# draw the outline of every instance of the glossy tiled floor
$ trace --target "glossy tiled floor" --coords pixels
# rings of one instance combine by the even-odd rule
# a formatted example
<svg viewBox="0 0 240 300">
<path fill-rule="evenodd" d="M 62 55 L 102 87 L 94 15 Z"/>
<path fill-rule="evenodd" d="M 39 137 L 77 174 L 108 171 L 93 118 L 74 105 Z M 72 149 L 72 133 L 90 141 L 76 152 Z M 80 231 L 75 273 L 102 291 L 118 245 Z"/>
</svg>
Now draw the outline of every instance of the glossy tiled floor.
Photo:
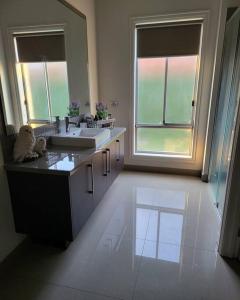
<svg viewBox="0 0 240 300">
<path fill-rule="evenodd" d="M 219 227 L 215 211 L 207 196 L 207 184 L 203 183 L 198 178 L 123 172 L 116 180 L 77 238 L 65 252 L 51 247 L 36 245 L 26 242 L 17 249 L 0 267 L 0 300 L 91 300 L 124 299 L 149 300 L 153 299 L 202 300 L 207 299 L 212 300 L 239 299 L 240 291 L 240 282 L 238 274 L 239 266 L 235 263 L 233 268 L 216 253 Z"/>
</svg>

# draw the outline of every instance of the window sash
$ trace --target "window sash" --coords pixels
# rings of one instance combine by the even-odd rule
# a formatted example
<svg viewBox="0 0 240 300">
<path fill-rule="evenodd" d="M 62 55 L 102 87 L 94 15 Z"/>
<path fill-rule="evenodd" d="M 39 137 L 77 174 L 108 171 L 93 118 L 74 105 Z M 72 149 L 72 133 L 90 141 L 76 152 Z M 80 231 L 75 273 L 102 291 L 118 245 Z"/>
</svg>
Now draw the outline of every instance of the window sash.
<svg viewBox="0 0 240 300">
<path fill-rule="evenodd" d="M 169 57 L 166 57 L 165 62 L 165 66 L 164 85 L 164 89 L 163 110 L 163 114 L 162 118 L 163 122 L 159 124 L 159 123 L 154 124 L 143 123 L 138 121 L 138 106 L 139 102 L 138 91 L 139 81 L 137 77 L 136 84 L 136 88 L 137 94 L 135 106 L 135 127 L 138 128 L 142 127 L 143 128 L 192 128 L 193 130 L 194 124 L 194 114 L 195 102 L 194 97 L 196 86 L 196 81 L 195 79 L 194 89 L 193 87 L 194 92 L 192 102 L 192 114 L 191 123 L 177 123 L 167 122 L 166 119 L 167 99 L 167 91 L 168 71 L 168 61 Z M 197 78 L 197 71 L 196 69 L 195 78 Z"/>
<path fill-rule="evenodd" d="M 20 63 L 20 67 L 21 73 L 18 75 L 21 76 L 21 81 L 23 89 L 24 97 L 24 102 L 27 116 L 27 120 L 28 124 L 42 124 L 51 123 L 54 116 L 53 112 L 52 103 L 52 94 L 50 88 L 49 74 L 48 65 L 49 62 L 43 61 L 41 62 L 37 62 L 37 63 L 42 65 L 43 66 L 44 76 L 43 81 L 44 79 L 44 83 L 46 95 L 46 101 L 48 113 L 48 117 L 46 119 L 45 117 L 39 118 L 34 118 L 31 114 L 29 107 L 30 104 L 27 95 L 27 88 L 26 79 L 23 68 L 23 63 Z M 62 61 L 58 62 L 62 64 Z"/>
<path fill-rule="evenodd" d="M 135 132 L 134 136 L 135 144 L 134 149 L 136 154 L 140 154 L 159 155 L 163 155 L 172 157 L 176 156 L 179 157 L 183 157 L 188 158 L 192 156 L 193 146 L 193 141 L 191 137 L 191 144 L 189 144 L 190 148 L 189 147 L 189 152 L 184 152 L 176 150 L 176 151 L 160 150 L 153 150 L 155 149 L 150 150 L 144 149 L 142 150 L 138 149 L 138 138 L 137 133 L 138 129 L 145 128 L 151 128 L 155 129 L 156 128 L 165 129 L 169 128 L 174 129 L 187 129 L 191 130 L 192 138 L 194 133 L 194 132 L 193 128 L 189 127 L 180 127 L 174 126 L 176 127 L 166 126 L 145 126 L 147 127 L 135 125 Z"/>
</svg>

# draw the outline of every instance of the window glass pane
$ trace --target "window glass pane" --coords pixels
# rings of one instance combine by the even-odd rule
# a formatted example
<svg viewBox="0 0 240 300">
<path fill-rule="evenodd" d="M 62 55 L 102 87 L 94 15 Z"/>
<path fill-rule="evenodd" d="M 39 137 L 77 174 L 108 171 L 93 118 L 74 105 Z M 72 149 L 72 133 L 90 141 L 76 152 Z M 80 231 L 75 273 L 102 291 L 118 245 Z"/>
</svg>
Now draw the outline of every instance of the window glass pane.
<svg viewBox="0 0 240 300">
<path fill-rule="evenodd" d="M 174 244 L 160 243 L 159 242 L 158 253 L 158 259 L 161 260 L 175 263 L 179 263 L 180 262 L 181 248 L 180 246 Z"/>
<path fill-rule="evenodd" d="M 166 105 L 166 113 L 165 117 L 167 123 L 191 124 L 192 116 L 192 102 L 194 94 L 195 77 L 196 71 L 197 60 L 197 56 L 186 56 L 184 57 L 172 57 L 168 58 L 168 71 L 167 82 Z"/>
<path fill-rule="evenodd" d="M 51 104 L 52 114 L 54 116 L 60 116 L 60 118 L 64 118 L 68 113 L 69 100 L 68 83 L 67 70 L 67 66 L 66 62 L 48 62 L 47 67 L 49 86 Z"/>
<path fill-rule="evenodd" d="M 29 119 L 48 120 L 49 118 L 46 86 L 45 80 L 44 64 L 42 63 L 22 63 L 22 69 L 25 86 L 26 98 L 28 106 Z"/>
<path fill-rule="evenodd" d="M 138 123 L 157 124 L 162 123 L 163 110 L 164 88 L 165 66 L 165 58 L 145 58 L 141 59 L 138 59 L 138 94 L 137 115 L 137 119 Z"/>
<path fill-rule="evenodd" d="M 170 213 L 161 212 L 160 215 L 159 236 L 159 241 L 163 243 L 166 243 L 173 244 L 181 246 L 182 236 L 183 219 L 183 215 L 182 214 Z"/>
<path fill-rule="evenodd" d="M 149 219 L 151 212 L 151 210 L 142 208 L 137 208 L 136 215 L 136 238 L 143 239 L 145 239 L 147 231 Z"/>
<path fill-rule="evenodd" d="M 136 148 L 137 152 L 153 152 L 157 153 L 160 152 L 174 154 L 189 155 L 191 154 L 192 136 L 192 129 L 168 128 L 137 128 L 137 137 Z"/>
<path fill-rule="evenodd" d="M 146 240 L 157 241 L 158 230 L 159 222 L 159 214 L 158 210 L 151 210 L 151 212 L 149 220 L 147 232 L 146 236 Z"/>
</svg>

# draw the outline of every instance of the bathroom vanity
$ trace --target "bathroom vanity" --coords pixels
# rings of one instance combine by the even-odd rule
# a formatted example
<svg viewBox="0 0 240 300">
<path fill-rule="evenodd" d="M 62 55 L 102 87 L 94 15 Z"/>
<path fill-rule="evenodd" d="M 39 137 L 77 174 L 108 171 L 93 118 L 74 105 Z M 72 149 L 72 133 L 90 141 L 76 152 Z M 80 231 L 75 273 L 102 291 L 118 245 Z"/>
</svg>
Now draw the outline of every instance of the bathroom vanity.
<svg viewBox="0 0 240 300">
<path fill-rule="evenodd" d="M 21 233 L 28 234 L 29 236 L 63 243 L 73 241 L 83 226 L 123 167 L 124 153 L 124 128 L 115 128 L 111 130 L 111 136 L 100 146 L 96 149 L 92 148 L 84 148 L 57 146 L 51 146 L 48 150 L 46 156 L 32 162 L 18 164 L 10 163 L 6 165 L 7 174 L 10 192 L 16 232 Z"/>
</svg>

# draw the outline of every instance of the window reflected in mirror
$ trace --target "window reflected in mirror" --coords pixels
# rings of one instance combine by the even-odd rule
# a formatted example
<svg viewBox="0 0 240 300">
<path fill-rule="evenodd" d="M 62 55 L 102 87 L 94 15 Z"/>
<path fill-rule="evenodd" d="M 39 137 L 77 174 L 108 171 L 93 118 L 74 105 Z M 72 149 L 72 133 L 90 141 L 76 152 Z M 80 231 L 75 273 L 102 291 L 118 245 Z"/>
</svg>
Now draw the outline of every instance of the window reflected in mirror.
<svg viewBox="0 0 240 300">
<path fill-rule="evenodd" d="M 59 31 L 55 32 L 49 31 L 47 32 L 36 32 L 16 34 L 14 35 L 14 39 L 18 88 L 21 100 L 23 119 L 29 123 L 51 122 L 53 117 L 58 116 L 62 119 L 68 114 L 69 98 L 67 67 L 65 56 L 64 31 Z"/>
</svg>

